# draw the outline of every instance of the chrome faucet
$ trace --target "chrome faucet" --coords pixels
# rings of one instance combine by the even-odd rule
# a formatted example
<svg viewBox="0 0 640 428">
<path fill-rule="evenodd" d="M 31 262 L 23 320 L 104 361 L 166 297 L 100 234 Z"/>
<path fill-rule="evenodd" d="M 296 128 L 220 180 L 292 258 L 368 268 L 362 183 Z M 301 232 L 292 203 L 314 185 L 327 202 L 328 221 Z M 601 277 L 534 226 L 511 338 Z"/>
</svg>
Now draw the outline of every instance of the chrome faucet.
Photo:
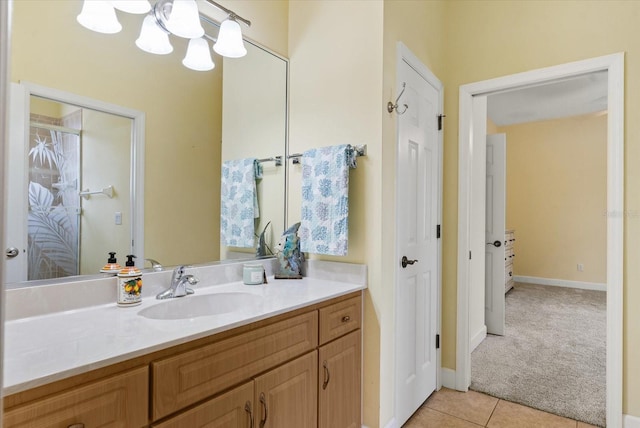
<svg viewBox="0 0 640 428">
<path fill-rule="evenodd" d="M 170 287 L 156 296 L 157 299 L 165 299 L 181 297 L 191 294 L 194 294 L 194 290 L 188 287 L 187 284 L 192 285 L 197 284 L 199 280 L 191 274 L 185 275 L 186 266 L 177 266 L 173 272 Z"/>
</svg>

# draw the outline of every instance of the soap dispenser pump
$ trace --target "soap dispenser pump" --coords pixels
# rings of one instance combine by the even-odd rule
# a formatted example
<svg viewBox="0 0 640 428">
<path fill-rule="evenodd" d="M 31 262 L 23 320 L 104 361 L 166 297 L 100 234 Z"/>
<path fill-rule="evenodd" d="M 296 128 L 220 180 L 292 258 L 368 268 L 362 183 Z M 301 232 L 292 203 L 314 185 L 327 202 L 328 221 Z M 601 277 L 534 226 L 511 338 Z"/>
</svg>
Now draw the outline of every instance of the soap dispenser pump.
<svg viewBox="0 0 640 428">
<path fill-rule="evenodd" d="M 106 264 L 100 270 L 101 273 L 108 273 L 112 274 L 117 275 L 122 268 L 117 262 L 117 260 L 115 256 L 117 254 L 114 252 L 109 252 L 109 257 Z"/>
<path fill-rule="evenodd" d="M 135 306 L 141 304 L 142 280 L 142 274 L 140 270 L 136 268 L 133 259 L 135 255 L 127 255 L 127 260 L 125 264 L 125 268 L 121 269 L 118 274 L 118 298 L 117 302 L 118 306 L 123 307 Z"/>
</svg>

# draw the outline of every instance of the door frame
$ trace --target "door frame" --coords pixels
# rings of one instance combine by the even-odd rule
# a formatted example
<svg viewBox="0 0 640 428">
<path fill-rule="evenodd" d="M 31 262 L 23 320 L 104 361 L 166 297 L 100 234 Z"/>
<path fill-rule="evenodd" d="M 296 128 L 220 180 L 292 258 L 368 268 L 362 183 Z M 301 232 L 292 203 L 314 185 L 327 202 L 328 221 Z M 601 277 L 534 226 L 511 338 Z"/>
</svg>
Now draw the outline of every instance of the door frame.
<svg viewBox="0 0 640 428">
<path fill-rule="evenodd" d="M 396 89 L 399 93 L 403 84 L 399 71 L 403 63 L 409 66 L 438 91 L 438 111 L 441 115 L 444 111 L 444 86 L 440 81 L 404 43 L 398 41 L 397 45 L 396 76 Z M 438 238 L 437 251 L 438 258 L 437 263 L 438 275 L 437 279 L 436 332 L 441 338 L 442 290 L 442 238 Z M 443 168 L 443 132 L 439 130 L 437 143 L 439 148 L 438 161 L 438 175 L 439 179 L 437 203 L 438 207 L 437 224 L 442 225 Z M 399 252 L 400 244 L 396 233 L 395 248 L 394 281 L 394 334 L 397 335 L 398 321 L 398 307 L 397 288 L 399 283 L 401 254 Z M 394 365 L 393 381 L 394 395 L 393 412 L 394 418 L 389 426 L 393 426 L 397 414 L 396 387 L 398 369 L 396 352 L 393 356 Z M 441 365 L 441 347 L 436 349 L 436 391 L 442 387 Z M 398 154 L 399 130 L 398 121 L 396 120 L 395 152 L 396 158 L 396 171 L 395 176 L 396 186 L 399 181 Z M 400 197 L 396 187 L 395 206 L 395 214 L 397 218 Z M 395 110 L 393 114 L 397 114 Z"/>
<path fill-rule="evenodd" d="M 471 239 L 475 231 L 470 229 L 472 160 L 474 155 L 473 125 L 474 119 L 473 98 L 499 91 L 511 90 L 526 86 L 548 83 L 558 79 L 569 78 L 596 71 L 608 71 L 607 173 L 607 272 L 606 391 L 606 414 L 607 426 L 622 426 L 623 350 L 623 286 L 624 172 L 624 52 L 613 54 L 520 73 L 460 86 L 459 99 L 459 153 L 458 176 L 458 239 L 456 373 L 455 388 L 466 392 L 471 382 L 471 360 L 469 344 L 469 251 Z"/>
<path fill-rule="evenodd" d="M 4 170 L 5 153 L 8 142 L 8 114 L 9 100 L 8 93 L 9 69 L 10 71 L 9 63 L 10 59 L 9 48 L 11 41 L 11 21 L 10 17 L 12 4 L 11 1 L 0 1 L 0 40 L 3 40 L 0 44 L 0 104 L 2 113 L 0 113 L 0 136 L 0 165 L 3 165 Z M 6 269 L 5 268 L 6 258 L 3 254 L 0 264 L 0 280 L 2 284 L 0 291 L 2 298 L 0 298 L 0 322 L 3 328 L 0 331 L 0 354 L 4 356 L 4 308 L 6 300 L 4 295 Z M 3 411 L 2 394 L 0 394 L 0 428 L 2 427 Z M 0 359 L 0 385 L 3 381 L 3 359 Z M 0 191 L 4 192 L 4 174 L 0 174 Z M 4 227 L 0 227 L 0 241 L 4 246 Z M 0 225 L 4 225 L 4 210 L 0 210 Z M 3 253 L 6 248 L 2 247 Z"/>
</svg>

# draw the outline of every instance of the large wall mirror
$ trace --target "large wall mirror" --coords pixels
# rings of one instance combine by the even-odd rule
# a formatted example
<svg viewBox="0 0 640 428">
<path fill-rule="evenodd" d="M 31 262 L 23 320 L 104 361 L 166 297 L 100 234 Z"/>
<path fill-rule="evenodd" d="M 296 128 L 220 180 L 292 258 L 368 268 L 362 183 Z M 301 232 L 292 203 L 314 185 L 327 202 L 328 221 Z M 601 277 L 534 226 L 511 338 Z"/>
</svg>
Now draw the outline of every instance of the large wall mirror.
<svg viewBox="0 0 640 428">
<path fill-rule="evenodd" d="M 157 259 L 164 266 L 204 263 L 230 258 L 254 258 L 255 248 L 226 246 L 220 239 L 222 162 L 236 159 L 255 158 L 262 160 L 262 178 L 256 181 L 260 217 L 255 219 L 255 233 L 265 232 L 266 245 L 272 248 L 285 226 L 285 162 L 278 164 L 274 158 L 286 156 L 288 61 L 253 43 L 246 41 L 247 56 L 236 59 L 222 58 L 212 52 L 215 68 L 205 73 L 184 68 L 181 62 L 187 47 L 187 40 L 171 36 L 174 52 L 168 55 L 153 55 L 139 50 L 135 44 L 144 16 L 118 13 L 123 29 L 120 33 L 109 35 L 92 32 L 79 25 L 75 19 L 82 7 L 82 1 L 29 0 L 13 2 L 10 82 L 25 82 L 144 113 L 144 154 L 139 167 L 144 170 L 144 188 L 137 194 L 131 176 L 129 186 L 118 184 L 122 197 L 130 197 L 133 207 L 143 198 L 144 217 L 139 229 L 144 231 L 143 244 L 134 245 L 140 257 Z M 109 251 L 116 251 L 120 263 L 131 250 L 128 238 L 135 241 L 135 233 L 131 233 L 126 240 L 115 240 L 109 245 L 108 233 L 103 248 L 95 250 L 97 258 L 76 261 L 80 275 L 95 274 L 105 262 Z M 87 223 L 130 229 L 130 208 L 109 207 L 104 210 L 105 216 Z M 131 149 L 114 145 L 112 153 L 122 153 L 90 168 L 97 176 L 99 168 L 126 171 L 132 161 Z M 44 96 L 34 106 L 68 112 L 69 106 L 53 106 Z M 202 22 L 206 32 L 215 37 L 217 30 L 216 25 Z M 109 185 L 113 179 L 95 181 L 98 190 Z M 4 208 L 10 211 L 17 201 L 12 194 Z M 49 128 L 30 139 L 53 135 Z M 132 125 L 122 124 L 109 129 L 122 129 Z M 9 163 L 26 161 L 22 159 L 8 159 Z M 110 164 L 120 159 L 127 165 Z M 58 196 L 54 186 L 51 191 L 52 197 Z M 28 183 L 28 174 L 25 170 L 23 179 Z"/>
</svg>

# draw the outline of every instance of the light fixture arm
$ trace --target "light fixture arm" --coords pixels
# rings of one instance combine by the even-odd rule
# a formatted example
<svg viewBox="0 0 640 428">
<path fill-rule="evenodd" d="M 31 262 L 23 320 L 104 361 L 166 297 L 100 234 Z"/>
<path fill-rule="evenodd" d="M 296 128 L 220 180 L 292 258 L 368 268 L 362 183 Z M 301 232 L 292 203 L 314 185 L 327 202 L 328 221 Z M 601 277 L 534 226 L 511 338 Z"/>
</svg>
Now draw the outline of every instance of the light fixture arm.
<svg viewBox="0 0 640 428">
<path fill-rule="evenodd" d="M 160 0 L 155 4 L 150 13 L 154 15 L 157 23 L 166 33 L 171 33 L 166 27 L 166 22 L 171 11 L 173 0 Z M 243 23 L 247 26 L 251 26 L 251 21 L 248 20 L 236 14 L 236 13 L 212 0 L 205 0 L 206 2 L 228 14 L 232 18 Z M 200 20 L 219 26 L 220 24 L 215 22 L 202 13 L 199 13 Z M 205 34 L 205 38 L 215 41 L 215 39 Z"/>
<path fill-rule="evenodd" d="M 222 11 L 226 13 L 232 18 L 243 23 L 244 24 L 248 27 L 250 27 L 252 22 L 242 17 L 231 10 L 226 8 L 218 3 L 212 0 L 204 0 L 208 3 Z"/>
</svg>

